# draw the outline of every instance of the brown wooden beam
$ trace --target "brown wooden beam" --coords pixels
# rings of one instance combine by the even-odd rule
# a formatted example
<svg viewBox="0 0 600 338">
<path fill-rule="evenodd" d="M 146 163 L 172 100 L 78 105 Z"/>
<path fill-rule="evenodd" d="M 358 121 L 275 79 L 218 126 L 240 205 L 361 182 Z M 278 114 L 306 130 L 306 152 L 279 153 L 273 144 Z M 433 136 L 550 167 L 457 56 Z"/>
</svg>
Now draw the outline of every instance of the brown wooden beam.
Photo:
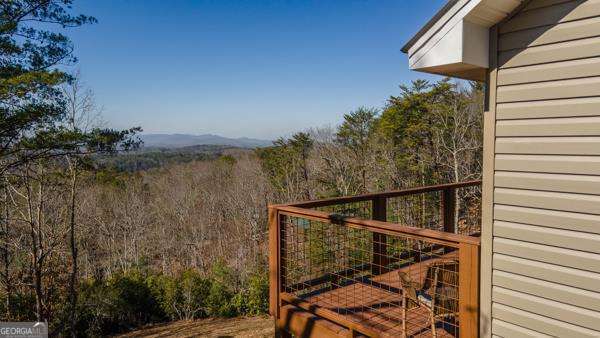
<svg viewBox="0 0 600 338">
<path fill-rule="evenodd" d="M 442 191 L 441 207 L 442 211 L 442 219 L 444 231 L 450 233 L 456 233 L 457 225 L 455 222 L 456 193 L 456 188 L 447 188 Z"/>
<path fill-rule="evenodd" d="M 286 305 L 282 307 L 280 319 L 276 322 L 276 333 L 280 333 L 280 337 L 291 338 L 291 334 L 300 338 L 316 338 L 339 337 L 348 337 L 351 331 L 342 326 L 336 324 L 298 307 L 293 305 Z"/>
<path fill-rule="evenodd" d="M 278 234 L 279 236 L 278 212 L 277 208 L 273 206 L 269 206 L 268 211 L 269 237 L 269 312 L 276 320 L 278 317 L 279 301 L 278 297 L 279 293 L 279 246 L 278 241 L 279 243 Z"/>
<path fill-rule="evenodd" d="M 459 250 L 459 333 L 461 338 L 473 337 L 477 337 L 479 333 L 479 246 L 461 243 Z"/>
<path fill-rule="evenodd" d="M 316 315 L 356 332 L 373 338 L 381 337 L 379 332 L 351 320 L 344 316 L 330 310 L 316 306 L 315 305 L 300 299 L 288 293 L 282 293 L 280 296 L 282 300 L 289 304 L 291 304 Z"/>
<path fill-rule="evenodd" d="M 387 235 L 373 231 L 372 237 L 373 243 L 373 254 L 372 275 L 378 275 L 387 272 L 385 267 L 389 264 L 387 252 Z M 372 200 L 372 216 L 373 220 L 385 222 L 387 221 L 387 198 L 383 197 L 377 197 Z"/>
</svg>

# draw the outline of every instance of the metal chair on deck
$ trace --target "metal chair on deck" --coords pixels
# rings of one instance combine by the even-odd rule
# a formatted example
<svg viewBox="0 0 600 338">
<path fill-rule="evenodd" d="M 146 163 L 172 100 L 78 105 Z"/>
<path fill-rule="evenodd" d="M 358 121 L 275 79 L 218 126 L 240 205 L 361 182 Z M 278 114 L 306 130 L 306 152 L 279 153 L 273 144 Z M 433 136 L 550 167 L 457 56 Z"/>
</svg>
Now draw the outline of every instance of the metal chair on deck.
<svg viewBox="0 0 600 338">
<path fill-rule="evenodd" d="M 457 318 L 458 314 L 458 261 L 454 260 L 444 260 L 427 264 L 427 270 L 425 279 L 422 284 L 414 281 L 407 272 L 398 271 L 402 288 L 402 321 L 403 337 L 407 336 L 406 324 L 407 322 L 407 310 L 419 307 L 428 310 L 432 336 L 437 338 L 436 326 L 436 322 L 441 319 L 450 318 Z"/>
</svg>

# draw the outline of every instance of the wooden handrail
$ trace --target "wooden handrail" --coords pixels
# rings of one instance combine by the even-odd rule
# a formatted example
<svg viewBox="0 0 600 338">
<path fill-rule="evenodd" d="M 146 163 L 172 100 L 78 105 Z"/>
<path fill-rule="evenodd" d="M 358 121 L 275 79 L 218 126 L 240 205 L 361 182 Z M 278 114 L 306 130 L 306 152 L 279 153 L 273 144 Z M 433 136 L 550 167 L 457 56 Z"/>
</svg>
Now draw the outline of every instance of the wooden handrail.
<svg viewBox="0 0 600 338">
<path fill-rule="evenodd" d="M 377 193 L 373 193 L 353 196 L 338 197 L 318 200 L 286 204 L 289 206 L 304 208 L 311 208 L 329 206 L 333 205 L 357 202 L 372 200 L 378 198 L 390 198 L 424 193 L 436 191 L 442 191 L 448 189 L 455 189 L 481 185 L 481 180 L 475 180 L 473 181 L 469 181 L 457 183 L 453 183 L 421 187 Z"/>
<path fill-rule="evenodd" d="M 480 238 L 458 234 L 437 231 L 429 229 L 425 229 L 403 225 L 374 220 L 369 220 L 350 217 L 344 219 L 343 224 L 345 226 L 367 230 L 373 232 L 395 236 L 402 236 L 417 239 L 421 239 L 429 242 L 456 247 L 461 243 L 476 245 L 480 245 Z M 329 213 L 316 210 L 301 208 L 293 206 L 280 206 L 272 207 L 277 209 L 281 215 L 285 215 L 293 217 L 299 217 L 330 224 L 335 223 L 331 218 Z"/>
</svg>

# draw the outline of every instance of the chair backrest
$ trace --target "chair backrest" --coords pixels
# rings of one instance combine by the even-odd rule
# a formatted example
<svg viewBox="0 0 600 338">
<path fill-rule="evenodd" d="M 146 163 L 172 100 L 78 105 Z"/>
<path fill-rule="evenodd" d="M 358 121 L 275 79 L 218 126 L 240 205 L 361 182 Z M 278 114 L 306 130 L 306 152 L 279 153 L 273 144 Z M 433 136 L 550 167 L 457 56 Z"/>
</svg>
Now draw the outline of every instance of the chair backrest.
<svg viewBox="0 0 600 338">
<path fill-rule="evenodd" d="M 431 289 L 431 293 L 435 295 L 437 288 L 450 287 L 458 287 L 458 261 L 454 260 L 442 260 L 431 263 L 427 265 L 426 276 L 423 284 L 419 285 L 414 281 L 411 278 L 408 273 L 401 271 L 398 272 L 402 288 L 408 298 L 417 302 L 418 291 L 425 291 Z"/>
<path fill-rule="evenodd" d="M 420 285 L 412 281 L 408 273 L 400 271 L 398 272 L 404 295 L 415 304 L 424 304 L 418 300 L 420 295 L 429 296 L 429 301 L 427 305 L 436 316 L 441 315 L 455 315 L 458 311 L 458 275 L 459 263 L 455 260 L 439 260 L 428 264 L 424 283 Z"/>
<path fill-rule="evenodd" d="M 441 260 L 436 262 L 429 264 L 427 270 L 426 278 L 421 289 L 424 290 L 433 289 L 431 293 L 435 293 L 435 289 L 442 287 L 458 287 L 458 275 L 459 263 L 455 260 Z"/>
</svg>

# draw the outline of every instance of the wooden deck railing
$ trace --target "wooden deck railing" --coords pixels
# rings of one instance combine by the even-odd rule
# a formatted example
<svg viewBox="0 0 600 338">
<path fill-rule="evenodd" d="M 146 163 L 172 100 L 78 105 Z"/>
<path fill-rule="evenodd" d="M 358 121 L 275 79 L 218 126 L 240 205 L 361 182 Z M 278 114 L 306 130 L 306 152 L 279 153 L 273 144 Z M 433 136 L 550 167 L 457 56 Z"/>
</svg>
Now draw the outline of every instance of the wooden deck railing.
<svg viewBox="0 0 600 338">
<path fill-rule="evenodd" d="M 367 337 L 425 335 L 436 332 L 437 336 L 477 337 L 478 318 L 479 237 L 456 233 L 455 215 L 456 189 L 480 186 L 480 182 L 473 181 L 365 195 L 336 198 L 269 207 L 270 313 L 275 317 L 278 335 L 285 335 L 290 331 L 299 336 L 334 336 L 347 335 Z M 390 199 L 427 193 L 438 193 L 440 227 L 433 229 L 390 223 Z M 417 285 L 419 297 L 429 296 L 432 306 L 407 297 L 406 285 Z"/>
</svg>

